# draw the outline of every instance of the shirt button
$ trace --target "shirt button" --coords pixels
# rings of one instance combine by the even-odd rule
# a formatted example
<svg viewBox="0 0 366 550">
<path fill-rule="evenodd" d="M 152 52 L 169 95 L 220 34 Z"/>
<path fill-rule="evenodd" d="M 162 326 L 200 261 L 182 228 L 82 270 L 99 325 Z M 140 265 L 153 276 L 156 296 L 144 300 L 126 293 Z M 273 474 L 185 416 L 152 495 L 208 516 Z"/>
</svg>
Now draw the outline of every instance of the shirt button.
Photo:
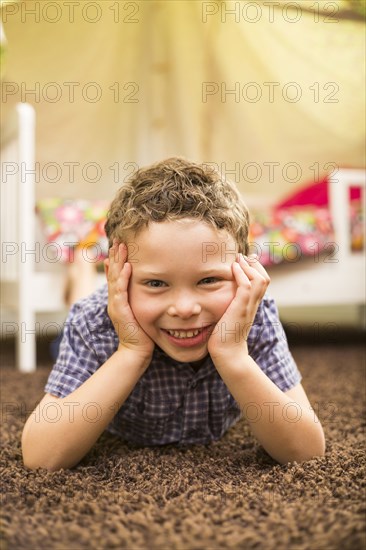
<svg viewBox="0 0 366 550">
<path fill-rule="evenodd" d="M 144 402 L 142 402 L 137 405 L 137 410 L 141 413 L 143 413 L 145 409 L 145 405 Z"/>
<path fill-rule="evenodd" d="M 199 382 L 196 381 L 192 381 L 190 384 L 190 388 L 194 388 L 193 389 L 197 387 L 197 383 Z"/>
</svg>

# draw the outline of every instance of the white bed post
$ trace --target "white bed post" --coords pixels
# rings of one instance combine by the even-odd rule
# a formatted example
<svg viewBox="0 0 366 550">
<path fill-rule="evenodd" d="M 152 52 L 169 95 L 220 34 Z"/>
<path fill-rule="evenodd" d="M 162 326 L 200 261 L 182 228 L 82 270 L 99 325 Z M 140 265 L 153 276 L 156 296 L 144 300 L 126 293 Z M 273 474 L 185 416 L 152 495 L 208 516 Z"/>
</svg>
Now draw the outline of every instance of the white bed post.
<svg viewBox="0 0 366 550">
<path fill-rule="evenodd" d="M 332 221 L 334 229 L 334 233 L 337 237 L 336 247 L 338 246 L 336 253 L 337 262 L 343 262 L 350 253 L 350 247 L 349 212 L 345 215 L 344 210 L 348 208 L 349 199 L 348 198 L 349 188 L 348 186 L 349 180 L 343 170 L 339 170 L 336 175 L 330 177 L 329 182 L 330 187 L 329 192 L 330 209 Z"/>
<path fill-rule="evenodd" d="M 19 130 L 19 150 L 18 158 L 21 165 L 19 166 L 18 193 L 19 208 L 18 215 L 18 233 L 20 256 L 19 260 L 18 311 L 18 326 L 19 334 L 17 339 L 16 362 L 18 369 L 23 372 L 33 372 L 36 368 L 36 332 L 33 282 L 34 278 L 33 274 L 35 261 L 28 256 L 35 253 L 35 172 L 35 113 L 33 107 L 24 103 L 19 103 L 16 108 L 18 116 Z"/>
<path fill-rule="evenodd" d="M 363 212 L 365 212 L 365 196 L 366 174 L 365 170 L 349 169 L 342 169 L 338 171 L 336 178 L 331 177 L 329 194 L 330 200 L 330 208 L 335 235 L 337 235 L 337 244 L 339 248 L 336 256 L 338 261 L 345 266 L 345 272 L 344 283 L 346 284 L 347 267 L 349 263 L 348 259 L 351 254 L 351 237 L 350 224 L 349 195 L 350 189 L 352 186 L 361 188 L 361 196 Z M 361 326 L 365 327 L 365 302 L 359 305 L 359 322 Z M 364 288 L 364 280 L 361 280 L 361 284 Z M 365 290 L 363 290 L 363 295 L 365 300 Z M 344 212 L 345 207 L 347 211 L 345 216 Z M 360 273 L 360 279 L 364 278 Z"/>
<path fill-rule="evenodd" d="M 366 174 L 364 170 L 346 169 L 340 169 L 336 177 L 330 176 L 330 185 L 331 187 L 329 195 L 330 199 L 330 208 L 335 234 L 338 235 L 338 242 L 336 243 L 339 247 L 337 255 L 341 260 L 350 255 L 351 251 L 350 216 L 349 209 L 349 191 L 351 187 L 361 187 L 361 196 L 364 198 Z M 346 216 L 343 214 L 346 207 L 348 211 Z"/>
</svg>

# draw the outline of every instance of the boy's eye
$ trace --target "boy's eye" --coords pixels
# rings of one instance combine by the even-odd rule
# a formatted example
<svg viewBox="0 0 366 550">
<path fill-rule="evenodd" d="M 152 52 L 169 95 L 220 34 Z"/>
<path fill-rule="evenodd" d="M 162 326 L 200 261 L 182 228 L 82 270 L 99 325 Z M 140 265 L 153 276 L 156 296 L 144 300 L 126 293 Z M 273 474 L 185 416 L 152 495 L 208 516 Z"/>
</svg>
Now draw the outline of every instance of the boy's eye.
<svg viewBox="0 0 366 550">
<path fill-rule="evenodd" d="M 199 282 L 202 284 L 211 284 L 216 283 L 220 280 L 218 278 L 214 277 L 208 277 L 203 279 Z"/>
<path fill-rule="evenodd" d="M 165 285 L 166 284 L 162 281 L 158 280 L 149 280 L 151 281 L 147 281 L 146 284 L 148 287 L 155 288 L 159 288 Z"/>
</svg>

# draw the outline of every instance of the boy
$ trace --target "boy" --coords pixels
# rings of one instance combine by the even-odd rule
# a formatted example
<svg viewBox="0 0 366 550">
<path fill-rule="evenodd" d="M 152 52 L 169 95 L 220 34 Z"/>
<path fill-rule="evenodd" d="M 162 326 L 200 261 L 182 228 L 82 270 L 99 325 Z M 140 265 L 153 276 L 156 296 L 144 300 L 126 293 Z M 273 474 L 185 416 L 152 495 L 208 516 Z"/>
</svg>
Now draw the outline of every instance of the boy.
<svg viewBox="0 0 366 550">
<path fill-rule="evenodd" d="M 300 383 L 301 376 L 289 351 L 274 303 L 265 293 L 270 278 L 255 257 L 246 257 L 249 219 L 247 210 L 236 188 L 214 171 L 179 158 L 172 158 L 139 171 L 120 190 L 111 205 L 106 225 L 106 231 L 111 247 L 105 266 L 108 285 L 72 306 L 65 328 L 59 356 L 46 385 L 46 394 L 25 425 L 22 438 L 24 464 L 29 468 L 44 467 L 50 470 L 73 467 L 82 459 L 105 429 L 129 441 L 142 445 L 181 444 L 205 444 L 220 437 L 244 414 L 259 442 L 274 459 L 281 463 L 306 460 L 324 454 L 324 433 Z"/>
</svg>

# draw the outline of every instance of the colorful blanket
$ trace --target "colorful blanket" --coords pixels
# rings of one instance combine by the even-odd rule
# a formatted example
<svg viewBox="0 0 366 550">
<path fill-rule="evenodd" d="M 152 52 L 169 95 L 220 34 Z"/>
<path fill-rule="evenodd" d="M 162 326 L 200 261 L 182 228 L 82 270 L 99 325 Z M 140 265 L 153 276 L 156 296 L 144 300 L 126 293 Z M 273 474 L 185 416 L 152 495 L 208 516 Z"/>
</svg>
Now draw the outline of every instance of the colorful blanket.
<svg viewBox="0 0 366 550">
<path fill-rule="evenodd" d="M 297 262 L 304 256 L 316 257 L 323 252 L 331 253 L 336 246 L 329 209 L 325 207 L 309 206 L 304 205 L 284 208 L 276 208 L 266 211 L 252 211 L 249 238 L 251 252 L 255 252 L 264 266 L 274 265 L 284 262 Z M 72 261 L 74 247 L 94 248 L 87 255 L 88 261 L 100 262 L 108 255 L 108 243 L 104 230 L 104 226 L 109 204 L 105 201 L 70 200 L 52 198 L 38 201 L 37 208 L 48 242 L 54 243 L 58 248 L 60 261 L 67 262 Z M 360 200 L 353 200 L 350 204 L 350 225 L 352 250 L 362 250 L 364 245 L 364 217 Z"/>
<path fill-rule="evenodd" d="M 333 234 L 329 211 L 325 209 L 310 208 L 258 211 L 251 212 L 251 220 L 249 237 L 250 251 L 257 254 L 261 263 L 265 266 L 278 264 L 284 262 L 298 262 L 302 256 L 317 256 L 327 246 L 332 246 Z"/>
<path fill-rule="evenodd" d="M 45 233 L 47 241 L 54 244 L 57 248 L 57 255 L 60 261 L 65 262 L 71 262 L 73 257 L 73 252 L 76 247 L 87 248 L 94 248 L 87 251 L 87 261 L 101 262 L 108 255 L 108 241 L 105 234 L 104 226 L 110 202 L 104 201 L 70 200 L 55 198 L 49 198 L 38 201 L 37 206 L 37 212 L 40 217 Z"/>
</svg>

